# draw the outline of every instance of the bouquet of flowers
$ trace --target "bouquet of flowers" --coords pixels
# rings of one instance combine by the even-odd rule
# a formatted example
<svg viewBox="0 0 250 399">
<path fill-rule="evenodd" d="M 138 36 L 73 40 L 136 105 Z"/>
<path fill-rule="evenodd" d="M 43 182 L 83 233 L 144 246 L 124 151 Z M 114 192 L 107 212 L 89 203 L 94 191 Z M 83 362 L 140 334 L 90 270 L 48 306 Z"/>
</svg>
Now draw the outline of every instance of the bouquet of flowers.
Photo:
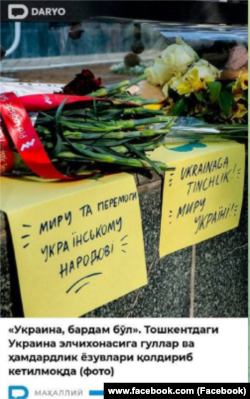
<svg viewBox="0 0 250 399">
<path fill-rule="evenodd" d="M 146 70 L 148 81 L 155 85 L 160 85 L 166 98 L 166 107 L 167 115 L 174 116 L 189 116 L 196 117 L 203 121 L 210 123 L 243 124 L 247 123 L 248 89 L 248 75 L 244 73 L 239 73 L 237 79 L 229 80 L 220 79 L 222 73 L 218 69 L 206 60 L 199 59 L 198 55 L 193 49 L 180 39 L 177 39 L 175 44 L 169 46 L 162 53 L 160 58 L 156 59 L 154 65 Z"/>
<path fill-rule="evenodd" d="M 123 170 L 127 171 L 149 173 L 152 169 L 161 175 L 163 171 L 173 170 L 165 164 L 153 161 L 148 154 L 165 143 L 177 140 L 190 141 L 203 139 L 218 140 L 244 137 L 247 130 L 246 125 L 238 124 L 231 126 L 223 124 L 211 125 L 198 123 L 196 118 L 177 119 L 175 115 L 194 115 L 191 109 L 191 94 L 200 100 L 202 104 L 206 101 L 221 103 L 226 112 L 230 112 L 226 103 L 230 89 L 238 105 L 245 101 L 245 80 L 240 80 L 223 90 L 219 82 L 204 80 L 198 91 L 190 91 L 193 81 L 183 80 L 174 88 L 170 80 L 168 91 L 178 97 L 170 104 L 170 97 L 160 103 L 157 98 L 144 99 L 138 94 L 131 94 L 130 88 L 148 76 L 148 72 L 130 81 L 126 80 L 107 87 L 102 87 L 100 78 L 96 80 L 92 74 L 85 71 L 64 87 L 61 94 L 24 96 L 19 99 L 11 92 L 1 95 L 3 125 L 0 134 L 1 173 L 34 174 L 47 178 L 65 178 L 78 175 L 89 177 L 98 176 Z M 190 76 L 197 77 L 197 72 L 193 69 Z M 31 111 L 40 111 L 34 116 L 27 113 Z M 181 88 L 184 98 L 178 98 L 181 94 L 177 93 Z M 205 107 L 202 114 L 210 115 Z M 85 93 L 92 88 L 93 92 Z M 200 84 L 196 82 L 195 87 Z"/>
</svg>

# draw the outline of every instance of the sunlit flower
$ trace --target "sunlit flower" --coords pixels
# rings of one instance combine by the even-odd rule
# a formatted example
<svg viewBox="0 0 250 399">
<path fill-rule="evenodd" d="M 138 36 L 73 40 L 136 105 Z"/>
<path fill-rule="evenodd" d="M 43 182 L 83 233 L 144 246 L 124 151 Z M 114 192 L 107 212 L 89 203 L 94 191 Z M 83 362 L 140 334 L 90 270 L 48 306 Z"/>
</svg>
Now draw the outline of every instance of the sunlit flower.
<svg viewBox="0 0 250 399">
<path fill-rule="evenodd" d="M 177 37 L 176 43 L 169 46 L 162 52 L 161 56 L 164 63 L 168 71 L 173 74 L 178 73 L 183 73 L 187 72 L 188 68 L 192 64 L 197 60 L 198 60 L 198 56 L 196 52 L 181 39 Z"/>
<path fill-rule="evenodd" d="M 248 88 L 248 75 L 244 74 L 245 75 L 242 74 L 241 73 L 236 81 L 234 88 L 238 89 L 247 90 Z"/>
<path fill-rule="evenodd" d="M 182 76 L 180 73 L 178 74 L 172 78 L 163 86 L 162 91 L 166 98 L 169 96 L 169 88 L 171 88 L 176 91 L 178 86 L 182 81 Z"/>
<path fill-rule="evenodd" d="M 162 85 L 166 82 L 170 80 L 173 75 L 174 74 L 170 73 L 163 61 L 162 59 L 158 58 L 157 60 L 156 58 L 153 66 L 146 69 L 147 77 L 148 81 L 154 85 Z"/>
<path fill-rule="evenodd" d="M 238 78 L 235 83 L 235 84 L 232 88 L 232 93 L 234 97 L 235 100 L 238 101 L 241 99 L 243 99 L 245 96 L 245 92 L 248 88 L 248 75 L 244 75 L 240 74 Z"/>
<path fill-rule="evenodd" d="M 197 92 L 203 89 L 207 89 L 206 82 L 213 81 L 220 76 L 220 71 L 208 62 L 202 59 L 197 62 L 189 69 L 185 75 L 183 76 L 179 73 L 175 76 L 168 82 L 164 85 L 162 90 L 164 95 L 168 98 L 169 92 L 169 88 L 170 88 L 176 91 L 181 95 L 189 95 L 193 92 Z"/>
<path fill-rule="evenodd" d="M 192 72 L 184 76 L 180 84 L 178 85 L 177 90 L 180 95 L 189 95 L 194 92 L 197 92 L 203 89 L 207 89 L 207 86 L 205 81 L 199 77 L 199 73 L 197 69 L 193 69 Z"/>
<path fill-rule="evenodd" d="M 247 113 L 248 111 L 244 104 L 240 103 L 238 103 L 234 105 L 232 111 L 233 116 L 234 120 L 236 118 L 240 119 L 244 117 Z"/>
<path fill-rule="evenodd" d="M 220 71 L 215 67 L 207 61 L 203 59 L 201 59 L 193 65 L 192 68 L 189 69 L 188 74 L 192 72 L 193 70 L 197 70 L 198 71 L 198 75 L 200 79 L 204 79 L 206 81 L 212 81 L 220 77 Z"/>
</svg>

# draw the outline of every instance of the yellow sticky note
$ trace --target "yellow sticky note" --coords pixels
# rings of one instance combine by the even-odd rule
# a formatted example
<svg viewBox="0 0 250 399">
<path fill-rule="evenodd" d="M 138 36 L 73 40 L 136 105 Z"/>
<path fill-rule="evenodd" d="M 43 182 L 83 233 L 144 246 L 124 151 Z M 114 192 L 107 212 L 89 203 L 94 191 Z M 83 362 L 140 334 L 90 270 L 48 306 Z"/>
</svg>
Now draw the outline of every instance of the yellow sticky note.
<svg viewBox="0 0 250 399">
<path fill-rule="evenodd" d="M 133 177 L 126 173 L 88 181 L 43 183 L 25 179 L 1 178 L 1 196 L 2 208 L 8 215 L 14 246 L 24 312 L 26 317 L 78 317 L 147 284 L 147 278 L 138 195 Z"/>
<path fill-rule="evenodd" d="M 166 163 L 171 167 L 176 167 L 175 171 L 166 173 L 164 185 L 160 241 L 160 258 L 173 252 L 195 244 L 234 228 L 238 227 L 242 204 L 244 182 L 245 152 L 244 145 L 233 142 L 213 143 L 202 142 L 193 144 L 183 143 L 168 145 L 154 152 L 153 158 Z"/>
</svg>

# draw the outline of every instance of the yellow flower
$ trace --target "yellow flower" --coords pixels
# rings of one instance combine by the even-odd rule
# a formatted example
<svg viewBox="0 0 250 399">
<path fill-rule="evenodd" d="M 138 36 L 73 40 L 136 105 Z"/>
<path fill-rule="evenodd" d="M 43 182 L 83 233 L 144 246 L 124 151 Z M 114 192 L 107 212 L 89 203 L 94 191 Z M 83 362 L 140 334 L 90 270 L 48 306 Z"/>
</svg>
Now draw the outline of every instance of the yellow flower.
<svg viewBox="0 0 250 399">
<path fill-rule="evenodd" d="M 248 88 L 248 76 L 244 76 L 240 78 L 241 86 L 242 90 L 247 90 Z"/>
<path fill-rule="evenodd" d="M 232 93 L 233 95 L 235 100 L 238 101 L 241 99 L 243 99 L 245 95 L 244 91 L 248 89 L 248 75 L 244 75 L 240 74 L 234 85 L 232 89 Z"/>
<path fill-rule="evenodd" d="M 247 113 L 248 111 L 244 104 L 238 103 L 234 105 L 233 110 L 233 118 L 239 118 L 239 119 L 244 117 Z"/>
<path fill-rule="evenodd" d="M 197 92 L 203 89 L 207 89 L 207 86 L 204 80 L 200 79 L 198 70 L 197 69 L 193 69 L 191 73 L 185 76 L 183 80 L 177 87 L 177 92 L 181 95 L 188 95 L 192 93 L 193 92 Z"/>
<path fill-rule="evenodd" d="M 206 60 L 201 59 L 192 65 L 189 69 L 185 75 L 183 75 L 180 73 L 176 73 L 174 77 L 173 77 L 163 86 L 162 91 L 166 98 L 169 94 L 169 88 L 170 88 L 176 91 L 181 95 L 185 95 L 187 96 L 191 93 L 203 89 L 207 89 L 206 82 L 211 82 L 220 76 L 220 71 L 212 65 Z"/>
<path fill-rule="evenodd" d="M 220 71 L 215 67 L 207 61 L 203 59 L 201 59 L 193 65 L 189 70 L 188 73 L 190 73 L 195 69 L 197 69 L 200 78 L 205 80 L 206 81 L 214 81 L 215 79 L 220 77 Z"/>
<path fill-rule="evenodd" d="M 233 89 L 235 88 L 237 90 L 241 89 L 242 90 L 247 90 L 248 88 L 248 75 L 243 75 L 241 72 L 240 74 Z"/>
<path fill-rule="evenodd" d="M 236 102 L 237 102 L 242 99 L 244 99 L 244 92 L 243 90 L 235 91 L 233 89 L 232 93 L 233 91 L 233 96 Z"/>
</svg>

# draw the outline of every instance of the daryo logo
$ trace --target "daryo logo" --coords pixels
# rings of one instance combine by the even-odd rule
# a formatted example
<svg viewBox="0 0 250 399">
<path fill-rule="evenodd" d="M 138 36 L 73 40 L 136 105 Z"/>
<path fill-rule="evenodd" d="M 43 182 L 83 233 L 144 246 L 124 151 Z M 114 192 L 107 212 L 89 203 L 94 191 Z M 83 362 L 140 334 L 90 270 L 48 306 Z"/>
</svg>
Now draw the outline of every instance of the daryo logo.
<svg viewBox="0 0 250 399">
<path fill-rule="evenodd" d="M 29 9 L 26 5 L 20 4 L 12 4 L 8 5 L 8 18 L 12 20 L 19 19 L 17 20 L 24 19 L 30 14 L 32 16 L 63 16 L 67 13 L 66 12 L 65 8 L 59 7 L 61 8 L 47 8 L 49 7 L 44 8 L 40 7 L 40 8 L 33 7 Z"/>
<path fill-rule="evenodd" d="M 9 393 L 8 398 L 9 399 L 26 399 L 29 397 L 29 393 L 28 389 L 24 386 L 9 386 L 8 393 Z"/>
</svg>

